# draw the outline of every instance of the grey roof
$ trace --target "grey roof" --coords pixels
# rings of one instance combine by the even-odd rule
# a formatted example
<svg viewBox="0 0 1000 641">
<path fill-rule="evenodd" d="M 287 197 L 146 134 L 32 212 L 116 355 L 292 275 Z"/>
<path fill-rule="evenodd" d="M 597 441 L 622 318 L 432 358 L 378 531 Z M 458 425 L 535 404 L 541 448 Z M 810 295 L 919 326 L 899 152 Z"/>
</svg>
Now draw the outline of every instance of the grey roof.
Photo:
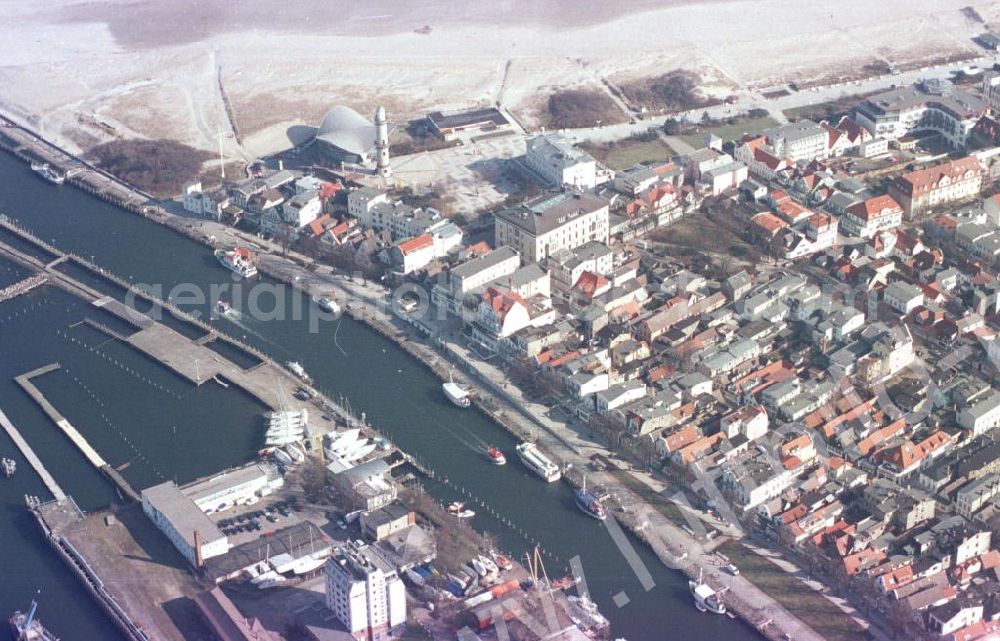
<svg viewBox="0 0 1000 641">
<path fill-rule="evenodd" d="M 788 142 L 792 142 L 801 139 L 821 135 L 826 135 L 825 130 L 818 124 L 808 119 L 805 119 L 794 122 L 788 123 L 769 129 L 764 132 L 769 140 L 781 138 Z"/>
<path fill-rule="evenodd" d="M 559 227 L 569 219 L 578 215 L 594 212 L 609 205 L 609 201 L 593 194 L 585 192 L 566 191 L 553 194 L 546 194 L 518 207 L 498 212 L 496 217 L 518 227 L 522 230 L 535 236 L 547 233 Z"/>
<path fill-rule="evenodd" d="M 347 152 L 358 155 L 367 155 L 375 145 L 376 129 L 375 125 L 349 107 L 343 106 L 335 106 L 326 113 L 316 135 L 316 139 L 321 140 Z"/>
<path fill-rule="evenodd" d="M 512 288 L 516 288 L 537 280 L 545 276 L 548 273 L 537 263 L 533 263 L 517 270 L 508 277 L 507 285 Z"/>
<path fill-rule="evenodd" d="M 193 500 L 184 495 L 173 481 L 168 481 L 141 491 L 142 496 L 154 509 L 165 517 L 176 531 L 181 535 L 189 546 L 194 547 L 194 532 L 197 531 L 203 543 L 207 543 L 226 538 L 212 520 L 200 509 L 196 506 Z"/>
<path fill-rule="evenodd" d="M 962 117 L 980 112 L 986 109 L 987 105 L 981 98 L 960 89 L 950 89 L 941 94 L 934 94 L 923 91 L 919 86 L 914 85 L 890 90 L 870 97 L 860 104 L 857 109 L 867 114 L 883 114 L 899 110 L 909 109 L 924 104 L 950 112 L 955 115 Z"/>
<path fill-rule="evenodd" d="M 542 156 L 551 162 L 557 161 L 564 164 L 590 162 L 594 160 L 588 153 L 574 147 L 572 142 L 563 135 L 556 133 L 537 135 L 527 141 L 527 148 L 529 153 Z"/>
<path fill-rule="evenodd" d="M 508 246 L 503 246 L 482 256 L 477 257 L 457 266 L 450 271 L 453 277 L 466 278 L 498 264 L 502 262 L 519 256 L 518 252 L 514 249 Z"/>
</svg>

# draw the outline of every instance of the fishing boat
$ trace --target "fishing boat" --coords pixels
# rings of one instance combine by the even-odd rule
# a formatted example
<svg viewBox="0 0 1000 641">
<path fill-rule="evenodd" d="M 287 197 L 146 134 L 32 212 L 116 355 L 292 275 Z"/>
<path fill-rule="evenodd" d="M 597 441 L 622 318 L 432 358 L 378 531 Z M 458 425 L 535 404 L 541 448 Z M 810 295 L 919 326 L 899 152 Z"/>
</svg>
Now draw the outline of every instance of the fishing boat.
<svg viewBox="0 0 1000 641">
<path fill-rule="evenodd" d="M 252 278 L 258 275 L 257 269 L 253 262 L 255 256 L 249 249 L 241 247 L 237 247 L 228 251 L 221 249 L 215 251 L 214 254 L 218 261 L 225 267 L 231 271 L 245 278 Z"/>
<path fill-rule="evenodd" d="M 550 459 L 540 452 L 535 444 L 526 442 L 518 445 L 516 449 L 518 456 L 524 465 L 548 482 L 553 482 L 558 481 L 561 477 L 561 473 L 558 467 Z"/>
<path fill-rule="evenodd" d="M 57 637 L 47 630 L 35 616 L 37 609 L 37 602 L 33 599 L 29 610 L 26 614 L 17 610 L 8 620 L 17 641 L 58 641 Z"/>
<path fill-rule="evenodd" d="M 508 570 L 512 567 L 512 563 L 509 558 L 501 554 L 493 553 L 493 559 L 497 566 L 502 570 Z"/>
<path fill-rule="evenodd" d="M 586 486 L 586 476 L 584 476 L 581 488 L 574 490 L 574 499 L 576 504 L 583 512 L 592 517 L 601 520 L 606 519 L 606 511 L 597 496 L 587 491 Z"/>
<path fill-rule="evenodd" d="M 499 449 L 493 446 L 487 446 L 486 453 L 491 463 L 495 465 L 504 465 L 506 462 L 506 458 L 503 452 Z"/>
<path fill-rule="evenodd" d="M 321 297 L 315 300 L 320 309 L 332 314 L 339 314 L 342 310 L 341 306 L 333 299 L 329 297 Z"/>
<path fill-rule="evenodd" d="M 449 400 L 455 405 L 459 407 L 466 408 L 470 406 L 471 402 L 469 394 L 453 381 L 449 372 L 449 381 L 442 386 L 445 393 Z"/>
<path fill-rule="evenodd" d="M 53 168 L 47 163 L 39 163 L 33 162 L 30 166 L 33 171 L 47 181 L 57 185 L 61 185 L 64 183 L 66 176 Z"/>
<path fill-rule="evenodd" d="M 699 568 L 699 575 L 697 581 L 693 580 L 689 580 L 689 587 L 694 598 L 696 608 L 702 612 L 710 612 L 716 614 L 726 614 L 726 605 L 722 600 L 720 595 L 703 580 L 703 572 Z"/>
<path fill-rule="evenodd" d="M 9 478 L 13 476 L 16 470 L 16 461 L 10 458 L 4 457 L 0 460 L 0 469 L 5 477 Z"/>
</svg>

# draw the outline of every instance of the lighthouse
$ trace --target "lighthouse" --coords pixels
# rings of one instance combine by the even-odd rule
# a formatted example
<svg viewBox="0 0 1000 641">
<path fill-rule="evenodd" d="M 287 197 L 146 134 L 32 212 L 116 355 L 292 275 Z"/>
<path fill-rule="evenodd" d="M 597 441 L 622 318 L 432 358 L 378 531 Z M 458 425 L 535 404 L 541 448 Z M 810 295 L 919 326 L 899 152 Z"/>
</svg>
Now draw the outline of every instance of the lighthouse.
<svg viewBox="0 0 1000 641">
<path fill-rule="evenodd" d="M 377 158 L 377 170 L 380 176 L 387 179 L 391 174 L 389 151 L 388 126 L 385 109 L 382 105 L 376 108 L 374 122 L 376 129 L 376 138 L 375 143 Z"/>
</svg>

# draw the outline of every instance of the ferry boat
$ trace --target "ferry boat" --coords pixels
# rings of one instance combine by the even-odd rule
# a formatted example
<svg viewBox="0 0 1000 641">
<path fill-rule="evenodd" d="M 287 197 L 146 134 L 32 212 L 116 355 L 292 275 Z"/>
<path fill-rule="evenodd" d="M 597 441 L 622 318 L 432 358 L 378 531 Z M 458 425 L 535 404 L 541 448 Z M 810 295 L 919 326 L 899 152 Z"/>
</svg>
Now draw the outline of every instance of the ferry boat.
<svg viewBox="0 0 1000 641">
<path fill-rule="evenodd" d="M 561 477 L 561 473 L 558 467 L 550 459 L 540 452 L 534 444 L 525 442 L 519 445 L 515 448 L 520 459 L 529 469 L 537 474 L 548 482 L 553 482 L 558 481 Z"/>
<path fill-rule="evenodd" d="M 606 511 L 597 496 L 587 491 L 586 486 L 586 476 L 584 476 L 582 487 L 578 489 L 574 490 L 574 499 L 576 504 L 583 512 L 592 517 L 601 520 L 606 519 Z"/>
<path fill-rule="evenodd" d="M 449 375 L 449 382 L 443 384 L 443 390 L 450 401 L 455 405 L 459 407 L 466 408 L 470 406 L 471 402 L 469 394 L 458 385 L 453 382 L 451 375 Z"/>
<path fill-rule="evenodd" d="M 221 249 L 215 251 L 214 255 L 224 267 L 244 278 L 252 278 L 258 275 L 257 269 L 253 263 L 254 255 L 250 250 L 242 247 L 237 247 L 232 250 L 228 251 Z"/>
<path fill-rule="evenodd" d="M 506 458 L 503 452 L 499 449 L 493 446 L 487 446 L 486 453 L 491 463 L 495 465 L 502 465 L 506 464 Z"/>
<path fill-rule="evenodd" d="M 28 613 L 24 613 L 17 611 L 10 617 L 9 623 L 15 636 L 16 641 L 58 641 L 57 637 L 43 627 L 40 621 L 35 618 L 37 607 L 37 602 L 33 599 Z"/>
<path fill-rule="evenodd" d="M 59 185 L 63 184 L 65 180 L 65 175 L 60 173 L 54 169 L 47 163 L 39 163 L 33 162 L 31 165 L 31 169 L 40 176 L 46 180 L 54 184 Z"/>
<path fill-rule="evenodd" d="M 0 461 L 0 469 L 5 477 L 9 478 L 13 476 L 16 470 L 16 461 L 7 457 L 3 457 Z"/>
<path fill-rule="evenodd" d="M 315 300 L 317 304 L 322 310 L 333 314 L 337 314 L 341 313 L 342 309 L 336 301 L 329 297 L 322 297 Z"/>
<path fill-rule="evenodd" d="M 726 605 L 722 600 L 720 595 L 703 580 L 703 574 L 701 569 L 699 569 L 698 581 L 689 580 L 689 587 L 694 598 L 695 602 L 695 607 L 702 612 L 710 612 L 716 614 L 726 614 Z"/>
</svg>

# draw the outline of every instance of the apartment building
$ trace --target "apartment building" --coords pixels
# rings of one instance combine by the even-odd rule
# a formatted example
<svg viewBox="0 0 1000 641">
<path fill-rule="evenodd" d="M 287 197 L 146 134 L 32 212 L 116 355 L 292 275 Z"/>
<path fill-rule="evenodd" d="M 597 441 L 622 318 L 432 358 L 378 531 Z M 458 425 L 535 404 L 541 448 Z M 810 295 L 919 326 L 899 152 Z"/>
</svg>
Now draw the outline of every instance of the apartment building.
<svg viewBox="0 0 1000 641">
<path fill-rule="evenodd" d="M 870 238 L 880 232 L 894 229 L 902 223 L 903 209 L 895 199 L 887 195 L 880 195 L 854 204 L 848 207 L 840 220 L 841 227 L 846 233 L 863 238 Z"/>
<path fill-rule="evenodd" d="M 579 189 L 593 189 L 598 183 L 598 169 L 596 160 L 584 151 L 576 149 L 570 141 L 560 134 L 542 134 L 527 141 L 527 152 L 525 158 L 525 164 L 551 186 L 558 187 L 568 186 Z"/>
<path fill-rule="evenodd" d="M 810 120 L 805 119 L 772 128 L 764 132 L 772 153 L 779 158 L 786 158 L 794 162 L 828 158 L 829 152 L 829 133 L 820 125 Z"/>
<path fill-rule="evenodd" d="M 336 554 L 328 560 L 325 567 L 326 589 L 326 606 L 357 641 L 385 641 L 399 637 L 405 628 L 406 612 L 405 588 L 394 569 L 371 548 L 365 544 L 349 543 L 338 550 Z"/>
<path fill-rule="evenodd" d="M 607 243 L 609 239 L 609 202 L 603 198 L 586 192 L 565 191 L 553 194 L 547 194 L 514 208 L 497 212 L 495 224 L 495 240 L 498 247 L 509 246 L 518 250 L 524 263 L 538 262 L 564 249 L 572 249 L 593 241 Z"/>
<path fill-rule="evenodd" d="M 907 173 L 897 178 L 889 185 L 889 195 L 901 205 L 909 220 L 932 209 L 974 197 L 980 193 L 983 181 L 984 169 L 976 158 L 970 156 Z"/>
<path fill-rule="evenodd" d="M 980 118 L 988 112 L 988 106 L 985 101 L 965 91 L 952 88 L 947 81 L 933 81 L 929 80 L 913 86 L 897 88 L 869 97 L 854 109 L 853 118 L 877 137 L 894 140 L 916 131 L 933 131 L 939 133 L 953 148 L 964 148 L 969 134 Z"/>
</svg>

